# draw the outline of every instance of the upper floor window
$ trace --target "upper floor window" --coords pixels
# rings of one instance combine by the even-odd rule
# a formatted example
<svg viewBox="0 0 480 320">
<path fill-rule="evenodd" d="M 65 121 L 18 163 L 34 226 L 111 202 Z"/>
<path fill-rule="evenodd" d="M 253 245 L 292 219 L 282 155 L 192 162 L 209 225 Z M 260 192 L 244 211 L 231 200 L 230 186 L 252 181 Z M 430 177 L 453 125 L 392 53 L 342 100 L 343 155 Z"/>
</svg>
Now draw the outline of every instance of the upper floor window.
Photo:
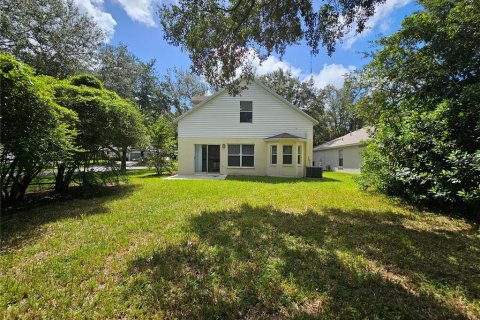
<svg viewBox="0 0 480 320">
<path fill-rule="evenodd" d="M 252 123 L 253 115 L 253 105 L 252 101 L 240 101 L 240 122 L 243 123 Z"/>
</svg>

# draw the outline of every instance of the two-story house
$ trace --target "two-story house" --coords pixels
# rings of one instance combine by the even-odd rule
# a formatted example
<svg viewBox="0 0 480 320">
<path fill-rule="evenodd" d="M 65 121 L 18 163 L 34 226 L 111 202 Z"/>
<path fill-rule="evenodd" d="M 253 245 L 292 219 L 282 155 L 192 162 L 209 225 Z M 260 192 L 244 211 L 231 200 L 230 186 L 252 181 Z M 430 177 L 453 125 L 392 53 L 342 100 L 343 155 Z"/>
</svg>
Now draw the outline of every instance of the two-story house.
<svg viewBox="0 0 480 320">
<path fill-rule="evenodd" d="M 188 112 L 177 118 L 178 128 L 178 174 L 183 175 L 191 175 L 197 173 L 218 173 L 228 175 L 247 175 L 268 176 L 305 177 L 305 168 L 312 165 L 313 133 L 313 127 L 317 121 L 272 91 L 259 81 L 253 81 L 238 96 L 230 96 L 226 90 L 222 90 L 215 94 L 204 99 L 197 99 L 197 104 Z"/>
</svg>

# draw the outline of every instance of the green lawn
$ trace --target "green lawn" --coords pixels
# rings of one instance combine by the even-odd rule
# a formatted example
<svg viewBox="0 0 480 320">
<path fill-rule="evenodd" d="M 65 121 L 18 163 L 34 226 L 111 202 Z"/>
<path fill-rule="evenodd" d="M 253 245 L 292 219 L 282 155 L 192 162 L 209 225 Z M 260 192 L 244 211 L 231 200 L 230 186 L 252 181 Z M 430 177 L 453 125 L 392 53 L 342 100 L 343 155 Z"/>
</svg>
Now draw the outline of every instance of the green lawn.
<svg viewBox="0 0 480 320">
<path fill-rule="evenodd" d="M 0 270 L 0 318 L 142 318 L 275 318 L 342 318 L 429 319 L 480 318 L 480 234 L 473 225 L 460 219 L 416 211 L 380 196 L 359 192 L 350 174 L 328 173 L 323 181 L 264 178 L 232 177 L 225 181 L 204 181 L 166 180 L 146 175 L 132 177 L 128 185 L 100 192 L 95 198 L 59 201 L 18 213 L 2 222 L 2 246 Z"/>
</svg>

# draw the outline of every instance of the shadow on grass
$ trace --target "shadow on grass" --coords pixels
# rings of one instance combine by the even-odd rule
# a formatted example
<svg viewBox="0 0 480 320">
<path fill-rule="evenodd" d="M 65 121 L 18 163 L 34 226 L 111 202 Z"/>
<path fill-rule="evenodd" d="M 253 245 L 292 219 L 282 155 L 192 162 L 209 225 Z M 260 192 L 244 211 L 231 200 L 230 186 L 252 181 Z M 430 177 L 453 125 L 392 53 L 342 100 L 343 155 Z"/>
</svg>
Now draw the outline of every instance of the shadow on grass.
<svg viewBox="0 0 480 320">
<path fill-rule="evenodd" d="M 249 182 L 254 182 L 274 184 L 278 184 L 308 182 L 340 182 L 340 180 L 325 177 L 317 179 L 318 178 L 305 178 L 283 177 L 276 177 L 254 176 L 243 176 L 227 175 L 226 180 L 242 181 Z"/>
<path fill-rule="evenodd" d="M 1 244 L 0 251 L 19 248 L 39 236 L 42 232 L 41 227 L 45 224 L 63 219 L 107 213 L 109 210 L 105 204 L 112 200 L 128 196 L 139 186 L 126 184 L 117 186 L 101 187 L 92 189 L 88 189 L 77 187 L 72 187 L 69 191 L 68 195 L 60 198 L 46 198 L 45 196 L 40 200 L 25 208 L 9 212 L 1 216 Z"/>
<path fill-rule="evenodd" d="M 150 255 L 138 258 L 131 263 L 127 273 L 135 278 L 125 295 L 136 296 L 152 315 L 161 310 L 167 317 L 178 318 L 374 318 L 446 319 L 467 318 L 467 307 L 463 308 L 460 298 L 448 295 L 460 295 L 469 306 L 480 298 L 480 240 L 467 233 L 418 231 L 404 227 L 404 217 L 387 212 L 383 214 L 360 210 L 346 211 L 332 208 L 321 214 L 311 211 L 298 216 L 268 207 L 252 207 L 245 204 L 234 210 L 202 213 L 191 218 L 190 239 L 179 245 L 170 245 Z M 441 300 L 450 298 L 454 303 L 448 304 Z M 480 316 L 470 309 L 470 314 Z"/>
</svg>

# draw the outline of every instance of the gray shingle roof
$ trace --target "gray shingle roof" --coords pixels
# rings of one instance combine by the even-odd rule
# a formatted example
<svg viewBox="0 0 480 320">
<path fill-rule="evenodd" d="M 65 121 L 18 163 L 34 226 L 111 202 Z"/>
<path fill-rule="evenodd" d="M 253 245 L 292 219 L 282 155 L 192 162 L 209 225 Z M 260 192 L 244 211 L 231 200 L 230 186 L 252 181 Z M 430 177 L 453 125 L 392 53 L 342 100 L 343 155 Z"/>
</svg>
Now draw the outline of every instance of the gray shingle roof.
<svg viewBox="0 0 480 320">
<path fill-rule="evenodd" d="M 363 141 L 368 140 L 370 137 L 369 133 L 372 129 L 369 127 L 364 127 L 364 128 L 357 130 L 343 136 L 324 143 L 318 146 L 313 149 L 314 151 L 318 150 L 322 150 L 342 147 L 343 146 L 357 145 L 361 145 Z"/>
<path fill-rule="evenodd" d="M 298 136 L 287 133 L 282 133 L 266 138 L 267 139 L 303 139 L 303 138 Z"/>
</svg>

